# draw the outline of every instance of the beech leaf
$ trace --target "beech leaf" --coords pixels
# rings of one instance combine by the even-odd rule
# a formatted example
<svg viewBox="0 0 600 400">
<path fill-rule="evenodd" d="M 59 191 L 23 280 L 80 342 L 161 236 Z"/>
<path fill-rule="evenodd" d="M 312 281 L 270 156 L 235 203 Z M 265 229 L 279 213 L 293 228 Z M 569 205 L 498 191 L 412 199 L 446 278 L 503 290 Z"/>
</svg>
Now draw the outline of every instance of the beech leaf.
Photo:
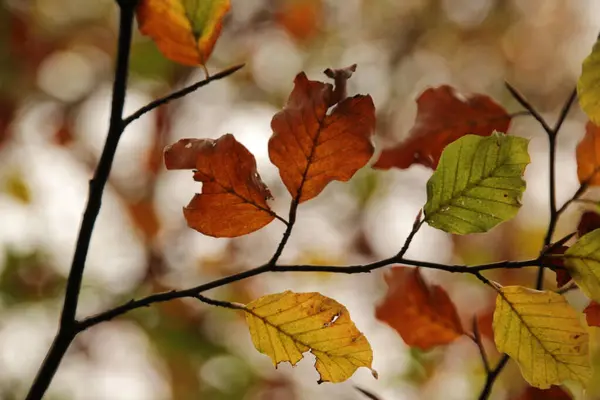
<svg viewBox="0 0 600 400">
<path fill-rule="evenodd" d="M 417 347 L 423 350 L 428 350 L 436 346 L 448 344 L 461 336 L 464 332 L 454 304 L 444 289 L 437 285 L 427 285 L 421 276 L 419 268 L 414 268 L 401 266 L 392 268 L 385 278 L 388 288 L 386 298 L 376 307 L 376 318 L 386 323 L 397 331 L 407 345 L 413 347 Z"/>
<path fill-rule="evenodd" d="M 438 166 L 427 184 L 427 202 L 424 208 L 425 220 L 429 225 L 447 232 L 457 234 L 464 234 L 485 232 L 497 225 L 515 216 L 521 206 L 520 200 L 526 185 L 522 177 L 525 169 L 530 160 L 527 150 L 528 140 L 523 138 L 508 136 L 496 132 L 492 136 L 486 137 L 467 135 L 448 145 L 443 153 Z"/>
<path fill-rule="evenodd" d="M 353 97 L 343 98 L 344 86 L 334 91 L 333 85 L 309 80 L 303 72 L 295 77 L 294 87 L 284 108 L 273 117 L 271 125 L 273 132 L 268 144 L 270 160 L 278 167 L 281 178 L 293 198 L 301 202 L 314 198 L 333 180 L 347 181 L 368 162 L 374 151 L 371 139 L 375 126 L 375 108 L 370 96 L 357 95 Z M 328 70 L 338 86 L 345 85 L 345 81 L 351 74 L 353 67 L 341 70 Z"/>
<path fill-rule="evenodd" d="M 230 8 L 230 0 L 140 0 L 137 9 L 137 19 L 141 33 L 151 37 L 156 43 L 161 52 L 168 58 L 179 63 L 192 66 L 205 65 L 212 52 L 213 48 L 222 28 L 222 19 Z"/>
<path fill-rule="evenodd" d="M 596 229 L 578 239 L 564 254 L 564 258 L 567 269 L 573 279 L 585 294 L 593 300 L 600 301 L 600 229 Z"/>
<path fill-rule="evenodd" d="M 254 156 L 229 133 L 216 140 L 208 139 L 182 139 L 165 149 L 164 159 L 167 169 L 195 169 L 194 180 L 203 183 L 201 194 L 196 194 L 184 210 L 184 215 L 189 226 L 204 234 L 215 237 L 235 237 L 256 231 L 271 222 L 276 217 L 266 201 L 272 197 L 270 192 L 258 174 Z"/>
<path fill-rule="evenodd" d="M 577 146 L 576 150 L 577 168 L 578 178 L 581 183 L 585 183 L 591 186 L 600 186 L 600 128 L 589 121 L 586 125 L 586 132 L 583 138 Z"/>
<path fill-rule="evenodd" d="M 498 350 L 505 353 L 517 362 L 524 378 L 530 385 L 543 389 L 569 381 L 577 381 L 586 385 L 591 376 L 587 328 L 581 324 L 578 313 L 570 306 L 562 295 L 548 291 L 538 291 L 518 286 L 508 286 L 500 289 L 497 299 L 493 322 L 494 338 Z"/>
<path fill-rule="evenodd" d="M 286 361 L 294 365 L 303 358 L 303 353 L 309 351 L 316 356 L 315 368 L 321 376 L 319 382 L 342 382 L 350 378 L 359 367 L 371 368 L 373 356 L 371 347 L 365 336 L 358 330 L 350 318 L 348 310 L 340 303 L 319 293 L 296 293 L 286 290 L 285 292 L 264 296 L 248 304 L 245 308 L 247 321 L 253 343 L 258 351 L 269 356 L 276 368 L 279 363 Z M 377 377 L 376 372 L 372 370 L 373 375 Z"/>
<path fill-rule="evenodd" d="M 586 317 L 586 321 L 589 326 L 600 327 L 600 305 L 597 301 L 592 300 L 584 310 Z"/>
<path fill-rule="evenodd" d="M 477 94 L 464 98 L 457 94 L 453 88 L 447 85 L 438 87 L 425 90 L 417 99 L 417 114 L 414 126 L 408 134 L 408 138 L 396 146 L 388 149 L 384 149 L 373 167 L 379 169 L 389 169 L 393 167 L 405 169 L 414 164 L 421 164 L 432 169 L 436 168 L 444 148 L 454 141 L 468 134 L 483 136 L 490 136 L 494 131 L 507 132 L 512 117 L 499 105 L 486 95 Z"/>
<path fill-rule="evenodd" d="M 587 115 L 590 120 L 596 125 L 600 125 L 600 39 L 594 45 L 592 51 L 583 62 L 582 67 L 582 71 L 577 84 L 577 91 L 579 103 L 581 108 Z"/>
</svg>

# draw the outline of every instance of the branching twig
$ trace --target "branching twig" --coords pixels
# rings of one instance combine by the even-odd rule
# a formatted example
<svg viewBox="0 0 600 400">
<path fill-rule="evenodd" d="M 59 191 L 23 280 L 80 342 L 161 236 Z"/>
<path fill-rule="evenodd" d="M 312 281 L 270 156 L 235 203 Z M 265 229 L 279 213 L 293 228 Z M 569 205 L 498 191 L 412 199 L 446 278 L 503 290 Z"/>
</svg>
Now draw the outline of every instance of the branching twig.
<svg viewBox="0 0 600 400">
<path fill-rule="evenodd" d="M 477 317 L 473 317 L 472 326 L 473 336 L 468 335 L 474 342 L 477 346 L 479 351 L 486 374 L 491 374 L 491 369 L 487 355 L 484 347 L 479 328 Z"/>
<path fill-rule="evenodd" d="M 182 89 L 154 101 L 141 108 L 123 120 L 123 127 L 125 127 L 135 120 L 147 113 L 174 100 L 181 98 L 216 80 L 224 78 L 234 73 L 245 66 L 245 64 L 241 64 L 226 69 L 201 81 L 195 83 Z"/>
<path fill-rule="evenodd" d="M 397 257 L 402 257 L 407 252 L 412 241 L 414 237 L 424 222 L 426 220 L 422 219 L 421 220 L 422 210 L 419 210 L 412 227 L 411 231 L 407 237 L 403 246 L 397 255 Z"/>
<path fill-rule="evenodd" d="M 509 360 L 509 356 L 504 353 L 495 368 L 491 372 L 487 374 L 486 379 L 485 385 L 478 398 L 480 400 L 486 400 L 490 395 L 494 384 L 496 380 L 500 373 L 506 365 Z"/>
</svg>

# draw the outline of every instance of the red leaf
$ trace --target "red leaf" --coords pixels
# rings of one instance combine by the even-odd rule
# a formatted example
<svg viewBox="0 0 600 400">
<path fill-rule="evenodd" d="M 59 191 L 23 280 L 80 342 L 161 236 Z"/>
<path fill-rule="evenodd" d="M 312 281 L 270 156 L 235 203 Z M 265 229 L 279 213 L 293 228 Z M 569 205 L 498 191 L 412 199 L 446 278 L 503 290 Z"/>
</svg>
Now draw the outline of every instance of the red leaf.
<svg viewBox="0 0 600 400">
<path fill-rule="evenodd" d="M 556 274 L 556 280 L 558 289 L 571 281 L 571 277 L 568 271 L 566 270 L 563 258 L 549 257 L 543 257 L 542 262 L 546 265 L 550 266 Z M 550 255 L 563 255 L 569 247 L 567 246 L 560 246 L 547 253 Z"/>
<path fill-rule="evenodd" d="M 165 149 L 164 159 L 167 169 L 190 169 L 195 168 L 194 179 L 203 183 L 202 194 L 197 194 L 183 211 L 189 226 L 207 235 L 217 237 L 236 237 L 258 230 L 272 221 L 275 217 L 267 202 L 272 196 L 258 174 L 254 156 L 229 133 L 216 140 L 206 139 L 183 139 Z"/>
<path fill-rule="evenodd" d="M 284 109 L 273 117 L 271 125 L 273 134 L 269 141 L 269 155 L 272 163 L 278 167 L 281 178 L 293 198 L 301 202 L 314 198 L 333 180 L 347 181 L 368 162 L 374 151 L 371 139 L 375 126 L 375 109 L 371 97 L 359 95 L 353 97 L 342 99 L 343 90 L 339 89 L 333 90 L 333 85 L 309 80 L 303 72 L 296 76 L 294 88 Z M 340 84 L 344 84 L 349 75 L 345 78 L 339 73 L 347 70 L 330 71 Z"/>
<path fill-rule="evenodd" d="M 577 230 L 579 238 L 588 233 L 600 228 L 600 216 L 598 213 L 591 211 L 587 211 L 582 214 Z"/>
<path fill-rule="evenodd" d="M 435 346 L 449 344 L 464 333 L 455 306 L 443 288 L 436 285 L 428 286 L 424 281 L 418 268 L 402 267 L 393 267 L 385 279 L 388 285 L 388 292 L 383 302 L 376 309 L 376 318 L 386 323 L 396 330 L 408 345 L 427 350 Z"/>
<path fill-rule="evenodd" d="M 407 139 L 394 147 L 388 149 L 384 149 L 373 168 L 380 169 L 389 169 L 393 167 L 405 169 L 416 163 L 434 169 L 436 168 L 442 152 L 447 145 L 465 135 L 472 134 L 483 136 L 490 136 L 494 130 L 506 133 L 512 117 L 499 105 L 487 96 L 476 94 L 464 99 L 459 97 L 452 87 L 444 85 L 437 88 L 430 88 L 423 92 L 417 100 L 417 115 L 415 124 L 411 130 Z"/>
<path fill-rule="evenodd" d="M 559 386 L 552 386 L 548 389 L 541 389 L 530 386 L 522 392 L 515 400 L 571 400 L 571 396 L 564 390 Z"/>
<path fill-rule="evenodd" d="M 600 327 L 600 304 L 592 300 L 588 306 L 583 311 L 586 315 L 586 320 L 588 325 L 591 326 Z"/>
</svg>

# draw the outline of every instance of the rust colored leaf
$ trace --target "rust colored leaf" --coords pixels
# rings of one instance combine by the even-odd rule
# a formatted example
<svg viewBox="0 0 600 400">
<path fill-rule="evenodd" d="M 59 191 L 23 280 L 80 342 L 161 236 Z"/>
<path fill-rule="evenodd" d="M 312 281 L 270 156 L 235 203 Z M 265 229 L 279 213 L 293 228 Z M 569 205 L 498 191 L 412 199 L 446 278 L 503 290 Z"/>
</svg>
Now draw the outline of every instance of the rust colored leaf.
<svg viewBox="0 0 600 400">
<path fill-rule="evenodd" d="M 587 211 L 582 214 L 577 229 L 578 236 L 581 237 L 588 233 L 600 228 L 600 216 L 598 213 L 591 211 Z"/>
<path fill-rule="evenodd" d="M 556 279 L 557 287 L 559 288 L 571 281 L 571 277 L 565 266 L 564 260 L 563 258 L 549 257 L 543 257 L 542 262 L 546 265 L 550 266 L 556 274 Z M 562 255 L 570 248 L 567 246 L 560 246 L 547 253 L 550 255 Z"/>
<path fill-rule="evenodd" d="M 583 138 L 576 148 L 577 170 L 578 176 L 580 183 L 585 183 L 591 186 L 596 186 L 600 185 L 600 128 L 590 121 L 586 125 L 586 132 Z"/>
<path fill-rule="evenodd" d="M 314 37 L 319 31 L 323 22 L 323 18 L 324 8 L 321 0 L 287 0 L 276 14 L 276 18 L 278 22 L 291 36 L 300 41 L 308 40 Z"/>
<path fill-rule="evenodd" d="M 407 344 L 412 347 L 418 347 L 424 351 L 436 346 L 448 344 L 461 336 L 464 332 L 455 307 L 448 295 L 442 287 L 435 285 L 427 285 L 424 281 L 418 268 L 401 266 L 392 268 L 390 273 L 385 277 L 388 287 L 388 292 L 383 302 L 376 309 L 376 318 L 386 323 L 396 330 Z"/>
<path fill-rule="evenodd" d="M 235 237 L 256 231 L 271 222 L 275 217 L 267 202 L 272 196 L 258 174 L 254 156 L 229 133 L 216 140 L 208 139 L 182 139 L 165 149 L 165 164 L 168 169 L 195 169 L 194 180 L 203 183 L 201 194 L 196 194 L 184 211 L 184 215 L 190 227 L 210 236 L 219 237 Z"/>
<path fill-rule="evenodd" d="M 370 96 L 359 95 L 343 99 L 331 84 L 308 80 L 303 72 L 295 77 L 295 86 L 283 110 L 274 116 L 271 125 L 273 134 L 269 141 L 269 155 L 271 160 L 278 168 L 281 177 L 292 197 L 300 203 L 316 197 L 332 180 L 347 181 L 368 162 L 374 151 L 371 139 L 375 126 L 375 108 Z"/>
<path fill-rule="evenodd" d="M 513 400 L 571 400 L 572 397 L 564 390 L 559 386 L 552 386 L 548 389 L 541 389 L 531 386 L 529 386 L 517 397 Z"/>
<path fill-rule="evenodd" d="M 408 168 L 413 164 L 420 164 L 433 169 L 437 167 L 442 152 L 447 145 L 467 134 L 473 134 L 481 136 L 490 136 L 495 130 L 506 134 L 512 117 L 488 96 L 477 94 L 464 98 L 458 95 L 453 88 L 447 85 L 435 88 L 429 88 L 422 93 L 417 100 L 417 115 L 415 123 L 406 140 L 391 148 L 383 150 L 373 168 L 380 169 L 389 169 L 393 167 L 404 169 Z"/>
<path fill-rule="evenodd" d="M 600 327 L 600 304 L 593 300 L 589 304 L 584 310 L 584 312 L 586 315 L 586 319 L 588 326 Z"/>
<path fill-rule="evenodd" d="M 161 52 L 168 58 L 179 63 L 192 66 L 203 65 L 207 62 L 222 28 L 222 19 L 230 8 L 230 0 L 140 0 L 137 9 L 137 18 L 141 33 L 151 37 L 156 43 Z"/>
</svg>

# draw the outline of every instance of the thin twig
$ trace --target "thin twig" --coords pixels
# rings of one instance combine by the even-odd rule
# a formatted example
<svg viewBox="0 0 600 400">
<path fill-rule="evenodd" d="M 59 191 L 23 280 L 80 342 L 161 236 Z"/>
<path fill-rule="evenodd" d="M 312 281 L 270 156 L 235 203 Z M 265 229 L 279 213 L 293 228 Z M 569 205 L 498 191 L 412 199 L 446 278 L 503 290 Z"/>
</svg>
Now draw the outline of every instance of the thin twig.
<svg viewBox="0 0 600 400">
<path fill-rule="evenodd" d="M 477 317 L 473 317 L 472 326 L 473 336 L 469 336 L 474 342 L 477 345 L 484 368 L 484 369 L 488 375 L 491 371 L 491 368 L 489 362 L 483 343 L 481 336 L 477 319 Z"/>
<path fill-rule="evenodd" d="M 500 360 L 494 369 L 487 375 L 485 385 L 478 398 L 480 400 L 487 400 L 489 397 L 494 384 L 496 380 L 500 373 L 506 365 L 509 360 L 509 355 L 503 354 Z"/>
<path fill-rule="evenodd" d="M 123 127 L 125 127 L 138 118 L 151 111 L 176 99 L 181 98 L 216 80 L 224 78 L 234 73 L 244 67 L 246 64 L 241 64 L 226 69 L 218 73 L 175 92 L 151 102 L 123 120 Z"/>
<path fill-rule="evenodd" d="M 75 318 L 87 255 L 96 219 L 100 211 L 103 192 L 111 170 L 112 164 L 123 128 L 122 117 L 126 93 L 129 59 L 133 25 L 134 11 L 137 1 L 133 0 L 122 0 L 118 1 L 120 8 L 119 37 L 111 106 L 111 112 L 108 132 L 105 144 L 93 178 L 89 183 L 89 191 L 87 204 L 84 213 L 68 278 L 59 329 L 52 345 L 44 361 L 41 366 L 26 398 L 28 400 L 36 400 L 42 398 L 54 376 L 63 357 L 76 334 L 76 322 Z"/>
<path fill-rule="evenodd" d="M 202 295 L 198 293 L 192 296 L 193 297 L 199 300 L 204 303 L 215 306 L 223 308 L 225 308 L 237 310 L 245 310 L 245 306 L 241 304 L 223 301 L 212 299 Z"/>
<path fill-rule="evenodd" d="M 544 119 L 532 105 L 508 82 L 505 82 L 505 85 L 511 94 L 530 114 L 532 116 L 539 122 L 548 135 L 553 135 L 553 129 L 548 125 Z"/>
<path fill-rule="evenodd" d="M 407 237 L 403 246 L 397 255 L 397 257 L 402 257 L 407 252 L 412 241 L 414 237 L 421 227 L 425 220 L 421 219 L 422 211 L 423 210 L 419 210 L 412 227 L 411 231 Z"/>
<path fill-rule="evenodd" d="M 356 385 L 352 386 L 367 398 L 371 400 L 381 400 L 381 398 L 369 391 Z"/>
</svg>

